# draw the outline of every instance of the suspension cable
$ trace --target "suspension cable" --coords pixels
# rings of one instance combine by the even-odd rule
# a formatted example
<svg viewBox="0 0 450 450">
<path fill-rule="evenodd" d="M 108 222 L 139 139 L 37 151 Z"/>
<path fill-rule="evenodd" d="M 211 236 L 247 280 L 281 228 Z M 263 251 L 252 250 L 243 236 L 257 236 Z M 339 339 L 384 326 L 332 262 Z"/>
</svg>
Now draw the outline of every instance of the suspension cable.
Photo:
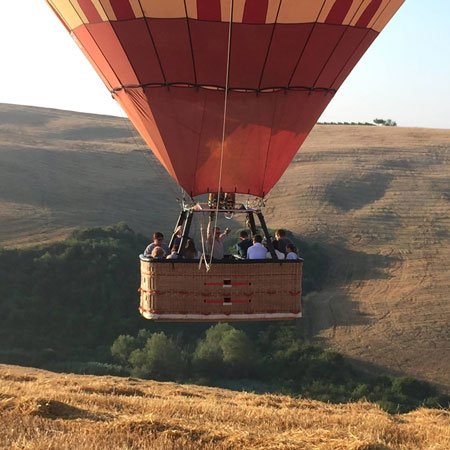
<svg viewBox="0 0 450 450">
<path fill-rule="evenodd" d="M 211 268 L 216 237 L 215 230 L 217 226 L 219 208 L 220 204 L 220 198 L 223 166 L 224 146 L 226 131 L 226 121 L 228 101 L 230 67 L 231 47 L 232 24 L 233 18 L 233 14 L 234 0 L 230 0 L 230 10 L 229 21 L 228 36 L 227 59 L 226 73 L 224 97 L 223 123 L 222 128 L 221 154 L 220 157 L 219 171 L 218 184 L 217 201 L 214 224 L 212 242 L 210 251 L 211 253 L 209 262 L 206 262 L 206 257 L 205 260 L 206 269 L 208 272 Z M 209 230 L 211 233 L 211 228 Z"/>
</svg>

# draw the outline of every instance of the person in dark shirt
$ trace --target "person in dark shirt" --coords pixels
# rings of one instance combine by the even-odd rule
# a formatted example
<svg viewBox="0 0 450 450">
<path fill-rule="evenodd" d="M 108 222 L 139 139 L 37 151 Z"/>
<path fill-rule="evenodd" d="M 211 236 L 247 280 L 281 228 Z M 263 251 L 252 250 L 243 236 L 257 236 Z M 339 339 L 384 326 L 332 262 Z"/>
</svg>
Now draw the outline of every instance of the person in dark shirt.
<svg viewBox="0 0 450 450">
<path fill-rule="evenodd" d="M 236 245 L 238 255 L 242 257 L 242 258 L 246 258 L 248 248 L 253 245 L 252 241 L 248 238 L 248 234 L 247 231 L 243 230 L 239 233 L 239 241 Z"/>
<path fill-rule="evenodd" d="M 288 244 L 292 244 L 292 243 L 286 236 L 285 230 L 281 229 L 278 229 L 275 234 L 275 237 L 277 241 L 278 245 L 278 250 L 285 254 L 286 255 L 287 254 L 286 247 Z"/>
</svg>

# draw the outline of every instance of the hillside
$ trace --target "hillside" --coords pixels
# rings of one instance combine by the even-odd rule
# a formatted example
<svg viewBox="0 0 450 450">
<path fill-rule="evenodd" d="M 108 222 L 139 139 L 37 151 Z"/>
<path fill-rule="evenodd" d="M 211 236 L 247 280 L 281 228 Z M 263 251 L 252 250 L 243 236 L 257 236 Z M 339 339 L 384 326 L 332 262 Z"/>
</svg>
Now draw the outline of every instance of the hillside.
<svg viewBox="0 0 450 450">
<path fill-rule="evenodd" d="M 333 449 L 369 450 L 446 449 L 450 447 L 450 414 L 445 411 L 421 409 L 405 415 L 390 415 L 368 403 L 337 405 L 273 395 L 259 395 L 202 387 L 153 382 L 130 378 L 100 377 L 57 374 L 40 370 L 0 365 L 0 448 L 55 449 L 138 449 L 229 450 L 250 449 L 269 450 L 290 448 L 326 450 Z"/>
<path fill-rule="evenodd" d="M 305 318 L 298 324 L 312 340 L 320 340 L 375 371 L 386 368 L 396 373 L 414 375 L 450 388 L 450 305 L 448 298 L 450 275 L 447 262 L 450 251 L 449 189 L 450 159 L 450 130 L 442 130 L 329 125 L 316 127 L 267 201 L 266 220 L 272 228 L 283 226 L 309 240 L 320 242 L 332 256 L 332 268 L 326 289 L 305 297 Z M 150 235 L 154 229 L 170 230 L 177 215 L 179 189 L 158 166 L 124 119 L 110 117 L 0 104 L 0 246 L 28 246 L 65 237 L 73 229 L 125 221 L 135 230 Z"/>
</svg>

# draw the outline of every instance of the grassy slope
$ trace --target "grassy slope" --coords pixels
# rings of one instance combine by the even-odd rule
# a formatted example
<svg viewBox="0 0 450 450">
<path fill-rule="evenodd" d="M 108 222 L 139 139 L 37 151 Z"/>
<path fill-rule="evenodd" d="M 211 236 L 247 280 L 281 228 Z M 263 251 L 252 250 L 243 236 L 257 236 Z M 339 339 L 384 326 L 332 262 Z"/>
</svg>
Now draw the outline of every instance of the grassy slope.
<svg viewBox="0 0 450 450">
<path fill-rule="evenodd" d="M 56 374 L 40 370 L 0 365 L 0 448 L 26 448 L 31 450 L 52 449 L 132 449 L 215 449 L 315 449 L 319 450 L 338 449 L 367 450 L 386 449 L 450 449 L 450 414 L 445 411 L 421 409 L 402 416 L 391 416 L 369 403 L 330 405 L 319 402 L 272 395 L 257 395 L 196 386 L 182 386 L 172 383 L 160 383 L 129 378 L 100 377 Z"/>
<path fill-rule="evenodd" d="M 450 130 L 442 130 L 348 126 L 317 126 L 269 198 L 266 210 L 266 219 L 271 227 L 282 226 L 313 240 L 319 240 L 327 247 L 334 260 L 328 289 L 305 298 L 306 318 L 301 322 L 311 337 L 322 338 L 338 350 L 358 360 L 427 379 L 450 388 L 450 305 L 448 298 L 450 279 L 447 267 L 450 254 L 449 188 L 448 177 L 450 170 Z M 149 234 L 156 228 L 169 231 L 179 210 L 174 199 L 179 192 L 169 177 L 156 168 L 152 157 L 145 157 L 144 147 L 131 137 L 131 131 L 124 119 L 0 104 L 0 245 L 25 246 L 66 236 L 72 228 L 109 224 L 123 220 L 137 231 Z"/>
</svg>

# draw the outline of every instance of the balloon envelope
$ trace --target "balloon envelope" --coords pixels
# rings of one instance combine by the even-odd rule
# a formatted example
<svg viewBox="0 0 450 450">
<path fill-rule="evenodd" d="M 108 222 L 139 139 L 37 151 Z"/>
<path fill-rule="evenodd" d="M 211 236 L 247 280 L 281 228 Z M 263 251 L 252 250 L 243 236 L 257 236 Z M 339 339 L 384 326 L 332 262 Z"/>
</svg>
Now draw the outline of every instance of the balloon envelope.
<svg viewBox="0 0 450 450">
<path fill-rule="evenodd" d="M 63 22 L 149 146 L 172 177 L 192 196 L 208 192 L 235 192 L 264 197 L 279 179 L 341 84 L 370 45 L 405 0 L 46 0 Z M 224 106 L 227 95 L 226 115 Z"/>
</svg>

